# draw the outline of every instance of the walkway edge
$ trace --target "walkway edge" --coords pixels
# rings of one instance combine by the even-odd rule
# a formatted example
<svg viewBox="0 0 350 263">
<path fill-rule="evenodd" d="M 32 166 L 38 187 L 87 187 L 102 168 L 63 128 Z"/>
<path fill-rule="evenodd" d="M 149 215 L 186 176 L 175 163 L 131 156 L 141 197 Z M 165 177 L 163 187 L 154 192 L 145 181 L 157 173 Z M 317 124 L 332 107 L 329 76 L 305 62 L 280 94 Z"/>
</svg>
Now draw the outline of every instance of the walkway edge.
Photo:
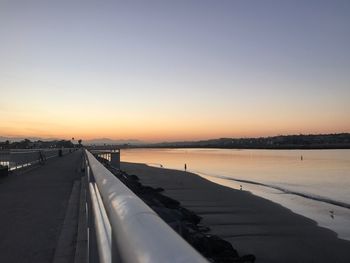
<svg viewBox="0 0 350 263">
<path fill-rule="evenodd" d="M 64 263 L 71 262 L 74 260 L 76 244 L 77 233 L 78 227 L 78 216 L 80 201 L 80 181 L 75 181 L 73 185 L 72 189 L 68 203 L 64 221 L 62 226 L 56 248 L 55 253 L 53 259 L 53 263 Z"/>
<path fill-rule="evenodd" d="M 83 176 L 81 179 L 80 200 L 78 229 L 75 254 L 74 263 L 84 263 L 88 262 L 87 257 L 87 246 L 88 242 L 87 237 L 87 229 L 86 200 L 87 196 L 86 191 L 86 186 L 87 182 L 86 180 L 86 176 Z"/>
</svg>

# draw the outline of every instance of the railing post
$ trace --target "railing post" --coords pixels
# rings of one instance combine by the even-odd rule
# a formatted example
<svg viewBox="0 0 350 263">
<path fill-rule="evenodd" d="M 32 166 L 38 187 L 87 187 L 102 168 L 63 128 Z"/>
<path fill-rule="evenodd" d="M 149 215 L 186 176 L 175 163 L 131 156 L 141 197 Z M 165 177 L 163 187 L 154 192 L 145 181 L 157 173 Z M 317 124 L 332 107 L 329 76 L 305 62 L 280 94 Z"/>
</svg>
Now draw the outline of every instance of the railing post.
<svg viewBox="0 0 350 263">
<path fill-rule="evenodd" d="M 120 169 L 120 150 L 119 150 L 115 152 L 111 152 L 110 154 L 111 158 L 110 162 L 111 166 L 113 166 L 115 168 Z"/>
</svg>

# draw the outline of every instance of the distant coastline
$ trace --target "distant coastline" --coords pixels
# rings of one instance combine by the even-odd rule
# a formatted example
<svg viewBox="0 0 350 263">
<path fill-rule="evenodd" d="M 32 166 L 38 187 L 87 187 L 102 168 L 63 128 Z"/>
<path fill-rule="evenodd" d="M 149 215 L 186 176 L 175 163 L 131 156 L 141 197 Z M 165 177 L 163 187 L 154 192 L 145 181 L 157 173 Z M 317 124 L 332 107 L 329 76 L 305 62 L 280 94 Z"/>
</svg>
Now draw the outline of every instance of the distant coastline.
<svg viewBox="0 0 350 263">
<path fill-rule="evenodd" d="M 102 147 L 135 148 L 200 148 L 239 149 L 273 149 L 277 150 L 318 149 L 350 149 L 350 133 L 336 133 L 334 134 L 282 135 L 266 137 L 238 138 L 223 138 L 192 141 L 163 142 L 159 143 L 149 143 L 134 139 L 124 140 L 116 140 L 105 138 L 82 141 L 84 146 L 95 147 Z M 54 139 L 48 139 L 34 138 L 38 140 L 34 140 L 19 138 L 9 138 L 0 136 L 0 149 L 30 148 L 57 147 L 72 147 L 74 141 Z"/>
<path fill-rule="evenodd" d="M 171 142 L 167 142 L 139 145 L 129 145 L 129 147 L 136 148 L 210 148 L 233 149 L 300 149 L 350 149 L 350 133 L 339 133 L 337 134 L 321 134 L 313 135 L 315 134 L 305 135 L 284 135 L 268 137 L 250 138 L 225 138 L 195 141 Z"/>
</svg>

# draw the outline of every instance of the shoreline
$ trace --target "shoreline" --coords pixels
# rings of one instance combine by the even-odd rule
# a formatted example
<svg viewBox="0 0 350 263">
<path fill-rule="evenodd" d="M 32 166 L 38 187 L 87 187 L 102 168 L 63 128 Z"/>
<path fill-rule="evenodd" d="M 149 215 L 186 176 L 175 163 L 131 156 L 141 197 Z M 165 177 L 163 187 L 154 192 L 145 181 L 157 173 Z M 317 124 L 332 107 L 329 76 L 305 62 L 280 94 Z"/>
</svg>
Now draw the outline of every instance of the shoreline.
<svg viewBox="0 0 350 263">
<path fill-rule="evenodd" d="M 323 146 L 308 146 L 310 145 L 305 146 L 297 145 L 293 146 L 273 147 L 265 147 L 267 146 L 261 147 L 225 147 L 211 146 L 213 147 L 205 146 L 186 145 L 182 146 L 153 146 L 144 145 L 140 146 L 136 145 L 120 146 L 121 149 L 217 149 L 224 150 L 222 149 L 235 150 L 289 150 L 349 150 L 350 148 L 350 143 L 349 145 Z"/>
<path fill-rule="evenodd" d="M 314 261 L 321 262 L 350 262 L 350 256 L 348 252 L 350 248 L 350 242 L 338 238 L 335 232 L 317 225 L 315 221 L 295 213 L 288 209 L 278 204 L 248 192 L 234 189 L 214 183 L 196 174 L 182 171 L 154 167 L 144 164 L 123 162 L 121 167 L 126 173 L 137 175 L 144 186 L 161 187 L 165 190 L 163 194 L 178 201 L 186 208 L 196 213 L 203 218 L 203 223 L 211 229 L 211 233 L 215 234 L 229 242 L 242 254 L 255 254 L 258 262 L 310 262 Z"/>
<path fill-rule="evenodd" d="M 246 191 L 250 192 L 257 197 L 263 198 L 286 208 L 290 210 L 294 213 L 315 221 L 318 226 L 333 231 L 339 239 L 343 240 L 350 241 L 350 231 L 347 227 L 350 223 L 350 211 L 348 204 L 344 205 L 340 202 L 334 202 L 330 199 L 317 198 L 306 194 L 301 194 L 297 192 L 286 190 L 283 188 L 272 186 L 266 184 L 253 182 L 248 180 L 242 180 L 229 177 L 225 177 L 215 176 L 194 171 L 193 173 L 206 179 L 214 183 L 228 187 L 235 190 L 238 190 L 240 185 Z"/>
</svg>

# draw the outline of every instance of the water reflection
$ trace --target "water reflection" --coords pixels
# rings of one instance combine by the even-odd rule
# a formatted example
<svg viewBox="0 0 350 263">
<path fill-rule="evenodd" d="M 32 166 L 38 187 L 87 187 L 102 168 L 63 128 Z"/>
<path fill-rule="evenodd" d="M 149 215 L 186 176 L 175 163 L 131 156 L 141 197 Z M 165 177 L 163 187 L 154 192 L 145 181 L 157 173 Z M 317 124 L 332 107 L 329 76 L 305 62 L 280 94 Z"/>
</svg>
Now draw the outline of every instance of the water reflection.
<svg viewBox="0 0 350 263">
<path fill-rule="evenodd" d="M 350 150 L 236 150 L 214 149 L 134 149 L 122 151 L 122 161 L 146 163 L 153 166 L 183 170 L 186 163 L 188 171 L 194 172 L 214 182 L 238 189 L 247 190 L 285 206 L 293 211 L 315 220 L 321 225 L 334 230 L 343 238 L 350 239 L 350 209 L 329 203 L 328 201 L 341 204 L 349 205 L 350 195 Z M 325 202 L 309 199 L 305 197 L 320 198 Z M 299 197 L 291 193 L 300 193 Z M 233 182 L 234 178 L 241 182 Z M 252 184 L 248 181 L 260 184 Z"/>
</svg>

